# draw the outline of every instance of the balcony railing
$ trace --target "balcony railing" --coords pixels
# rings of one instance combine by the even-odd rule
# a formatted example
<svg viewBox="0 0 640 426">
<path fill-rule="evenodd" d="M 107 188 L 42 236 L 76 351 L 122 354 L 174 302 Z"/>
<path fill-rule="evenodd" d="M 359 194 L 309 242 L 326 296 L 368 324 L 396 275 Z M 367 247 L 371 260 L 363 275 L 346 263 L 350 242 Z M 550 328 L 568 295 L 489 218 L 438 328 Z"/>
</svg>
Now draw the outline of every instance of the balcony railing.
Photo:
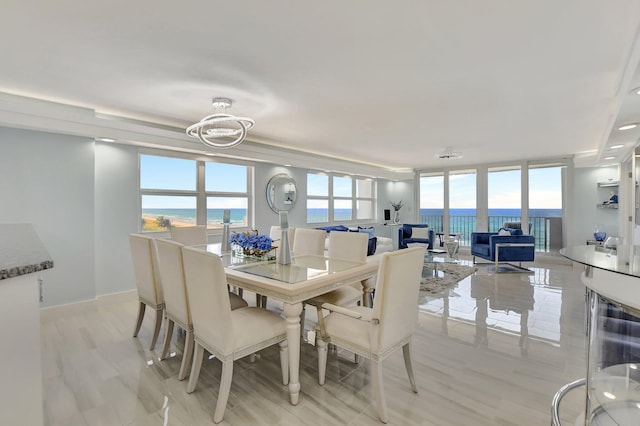
<svg viewBox="0 0 640 426">
<path fill-rule="evenodd" d="M 562 235 L 562 222 L 560 217 L 531 217 L 530 215 L 529 220 L 531 224 L 531 235 L 535 235 L 536 247 L 536 251 L 547 252 L 556 250 L 561 247 Z M 476 216 L 449 216 L 449 232 L 463 235 L 459 240 L 461 246 L 470 246 L 471 237 L 471 233 L 476 231 Z M 521 216 L 489 216 L 489 231 L 493 232 L 497 232 L 504 222 L 521 222 Z M 428 224 L 436 232 L 443 232 L 443 215 L 420 215 L 420 223 Z"/>
</svg>

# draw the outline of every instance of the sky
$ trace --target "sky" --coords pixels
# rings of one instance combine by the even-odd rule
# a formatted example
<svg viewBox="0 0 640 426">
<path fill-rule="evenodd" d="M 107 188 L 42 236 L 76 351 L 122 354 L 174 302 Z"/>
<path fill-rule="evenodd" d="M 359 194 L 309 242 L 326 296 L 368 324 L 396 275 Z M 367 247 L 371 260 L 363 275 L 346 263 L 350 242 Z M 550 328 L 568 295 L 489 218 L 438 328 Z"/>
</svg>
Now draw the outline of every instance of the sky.
<svg viewBox="0 0 640 426">
<path fill-rule="evenodd" d="M 140 155 L 140 186 L 144 189 L 184 190 L 191 191 L 196 191 L 196 180 L 197 168 L 195 160 L 146 155 Z M 247 193 L 247 166 L 222 163 L 205 162 L 205 187 L 206 191 L 232 192 Z M 196 208 L 196 196 L 163 196 L 147 195 L 142 197 L 142 208 Z M 247 208 L 247 199 L 239 197 L 209 197 L 207 203 L 207 208 L 213 209 L 218 208 Z M 169 169 L 172 173 L 166 173 Z"/>
<path fill-rule="evenodd" d="M 536 209 L 562 209 L 561 172 L 561 167 L 549 167 L 529 169 L 529 207 Z M 520 208 L 521 200 L 521 170 L 491 171 L 488 176 L 488 205 L 489 209 L 506 208 Z M 475 172 L 450 174 L 450 208 L 476 208 L 476 177 Z M 420 208 L 443 208 L 444 200 L 443 176 L 421 177 L 420 194 Z"/>
</svg>

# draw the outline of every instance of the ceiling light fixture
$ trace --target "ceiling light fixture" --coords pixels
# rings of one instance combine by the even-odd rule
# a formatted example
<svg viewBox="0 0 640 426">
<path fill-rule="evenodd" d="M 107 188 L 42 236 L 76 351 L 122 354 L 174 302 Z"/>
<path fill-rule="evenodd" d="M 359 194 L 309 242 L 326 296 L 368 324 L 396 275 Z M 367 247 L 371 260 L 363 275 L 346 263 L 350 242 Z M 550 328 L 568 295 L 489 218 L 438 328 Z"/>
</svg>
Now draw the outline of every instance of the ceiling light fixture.
<svg viewBox="0 0 640 426">
<path fill-rule="evenodd" d="M 635 123 L 630 123 L 632 124 L 629 124 L 618 127 L 618 130 L 627 130 L 635 128 L 639 125 Z"/>
<path fill-rule="evenodd" d="M 204 117 L 201 121 L 190 126 L 186 130 L 187 135 L 194 138 L 198 138 L 203 144 L 216 148 L 230 148 L 240 144 L 246 136 L 248 130 L 252 128 L 254 124 L 254 120 L 244 117 L 238 117 L 225 113 L 226 109 L 232 106 L 232 99 L 216 97 L 212 99 L 212 104 L 216 111 L 214 114 Z M 229 142 L 217 141 L 221 138 L 236 138 Z"/>
<path fill-rule="evenodd" d="M 613 145 L 608 148 L 610 149 L 619 149 L 623 147 L 625 145 L 621 144 L 616 144 L 618 145 Z"/>
<path fill-rule="evenodd" d="M 607 156 L 609 157 L 604 157 L 604 160 L 612 160 L 616 158 L 613 156 Z"/>
</svg>

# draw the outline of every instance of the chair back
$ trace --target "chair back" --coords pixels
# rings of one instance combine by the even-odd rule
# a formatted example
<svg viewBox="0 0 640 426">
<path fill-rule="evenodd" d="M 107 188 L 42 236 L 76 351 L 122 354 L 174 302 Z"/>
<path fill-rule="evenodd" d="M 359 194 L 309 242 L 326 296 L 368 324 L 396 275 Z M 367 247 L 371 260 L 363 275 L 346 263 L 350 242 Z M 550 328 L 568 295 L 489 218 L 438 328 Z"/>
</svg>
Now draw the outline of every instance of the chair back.
<svg viewBox="0 0 640 426">
<path fill-rule="evenodd" d="M 147 236 L 136 234 L 129 234 L 129 240 L 133 263 L 138 295 L 140 300 L 148 305 L 157 306 L 164 302 L 158 271 L 157 255 L 153 238 Z"/>
<path fill-rule="evenodd" d="M 270 237 L 274 242 L 274 246 L 280 247 L 281 232 L 281 227 L 276 225 L 272 225 L 270 229 Z M 292 248 L 295 234 L 295 228 L 289 228 L 288 237 L 290 246 Z"/>
<path fill-rule="evenodd" d="M 197 226 L 193 226 L 179 227 L 171 226 L 170 230 L 171 234 L 171 239 L 180 243 L 186 246 L 203 245 L 208 244 L 207 228 L 203 225 L 199 225 Z"/>
<path fill-rule="evenodd" d="M 421 247 L 415 247 L 402 250 L 384 253 L 381 258 L 377 277 L 375 303 L 373 309 L 372 318 L 380 320 L 376 331 L 371 337 L 372 351 L 379 353 L 391 348 L 413 334 L 418 325 L 418 304 L 419 288 L 424 260 L 425 248 Z"/>
<path fill-rule="evenodd" d="M 306 228 L 297 228 L 295 234 L 295 238 L 292 245 L 292 252 L 296 255 L 317 255 L 322 256 L 324 253 L 324 249 L 326 236 L 326 232 L 322 230 Z"/>
<path fill-rule="evenodd" d="M 233 353 L 233 331 L 230 302 L 224 268 L 220 257 L 214 254 L 183 246 L 182 250 L 185 278 L 189 299 L 195 339 L 220 352 L 214 355 L 227 356 Z"/>
<path fill-rule="evenodd" d="M 183 244 L 173 241 L 161 239 L 156 239 L 155 242 L 157 250 L 158 260 L 158 269 L 164 297 L 165 301 L 165 310 L 168 315 L 183 326 L 191 326 L 192 323 L 182 260 L 182 250 Z"/>
<path fill-rule="evenodd" d="M 369 235 L 367 233 L 353 232 L 346 232 L 334 231 L 329 233 L 329 239 L 328 256 L 332 258 L 336 258 L 366 262 Z"/>
</svg>

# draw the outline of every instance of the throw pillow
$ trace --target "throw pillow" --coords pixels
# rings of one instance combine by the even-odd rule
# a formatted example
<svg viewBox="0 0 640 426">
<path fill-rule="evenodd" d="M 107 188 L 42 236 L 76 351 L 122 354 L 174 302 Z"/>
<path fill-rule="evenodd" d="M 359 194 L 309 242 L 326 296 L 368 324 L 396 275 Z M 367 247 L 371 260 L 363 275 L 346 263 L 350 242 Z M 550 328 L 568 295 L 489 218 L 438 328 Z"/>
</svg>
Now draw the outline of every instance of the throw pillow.
<svg viewBox="0 0 640 426">
<path fill-rule="evenodd" d="M 367 228 L 358 227 L 358 232 L 365 233 L 369 234 L 369 238 L 371 238 L 375 237 L 375 230 L 373 227 Z"/>
<path fill-rule="evenodd" d="M 506 236 L 511 235 L 511 232 L 508 230 L 504 228 L 500 228 L 498 234 L 498 235 L 502 236 Z"/>
<path fill-rule="evenodd" d="M 376 249 L 377 245 L 377 237 L 371 237 L 370 239 L 369 237 L 368 243 L 367 256 L 371 256 L 371 255 L 375 254 Z"/>
<path fill-rule="evenodd" d="M 427 227 L 422 228 L 414 227 L 412 230 L 411 238 L 420 239 L 429 239 L 429 228 Z"/>
</svg>

